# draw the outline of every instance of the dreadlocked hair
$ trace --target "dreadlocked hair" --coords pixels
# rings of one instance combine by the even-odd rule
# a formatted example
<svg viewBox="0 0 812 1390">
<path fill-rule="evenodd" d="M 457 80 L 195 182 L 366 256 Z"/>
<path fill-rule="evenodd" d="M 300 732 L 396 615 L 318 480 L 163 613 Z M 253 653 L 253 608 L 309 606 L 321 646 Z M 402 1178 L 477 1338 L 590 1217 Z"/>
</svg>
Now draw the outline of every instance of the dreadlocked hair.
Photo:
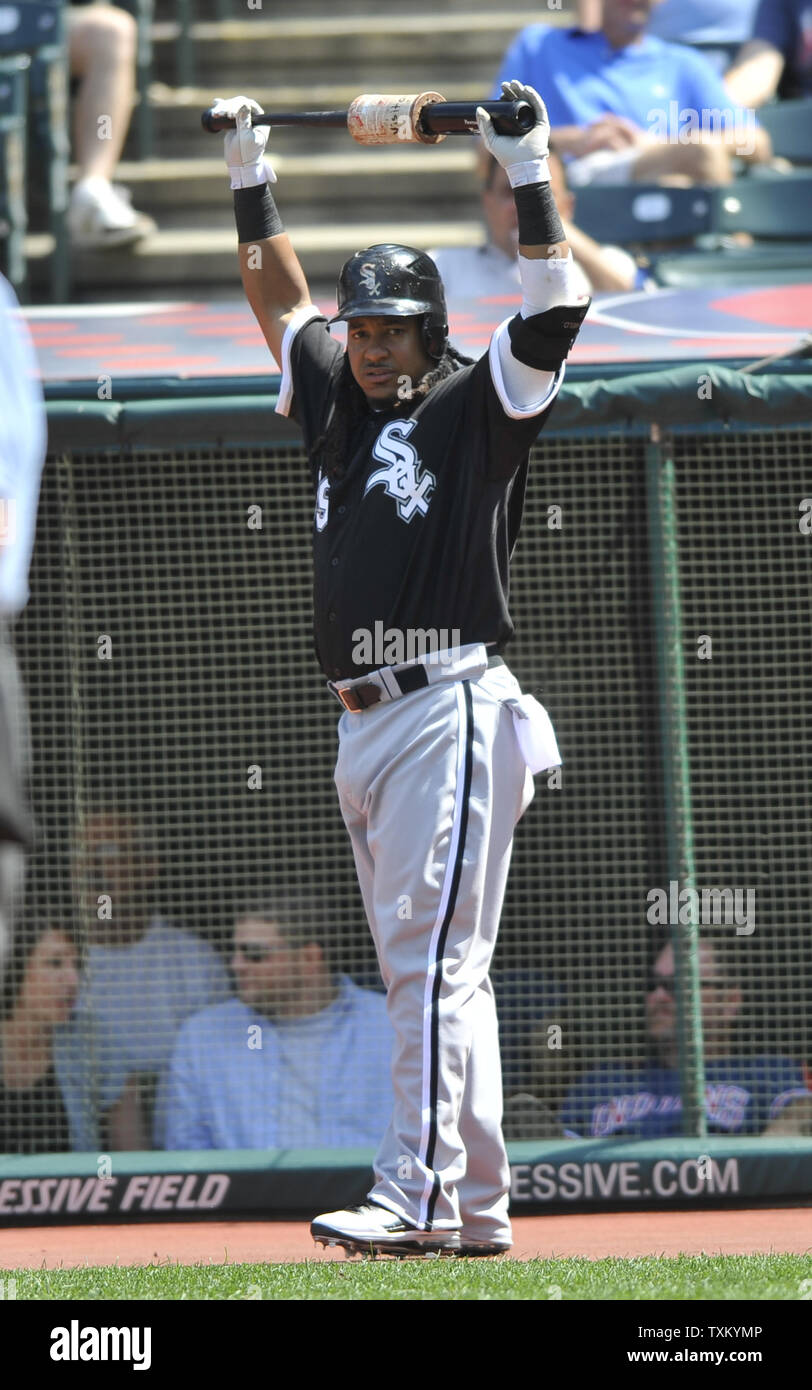
<svg viewBox="0 0 812 1390">
<path fill-rule="evenodd" d="M 342 475 L 353 439 L 359 426 L 369 418 L 370 410 L 366 397 L 352 374 L 348 357 L 346 353 L 338 375 L 333 404 L 322 432 L 314 442 L 309 453 L 310 461 L 315 464 L 317 457 L 324 474 L 331 480 Z M 466 366 L 474 364 L 475 359 L 463 355 L 450 345 L 446 345 L 443 355 L 434 367 L 425 373 L 413 387 L 398 387 L 398 399 L 409 402 L 427 395 L 435 385 Z"/>
</svg>

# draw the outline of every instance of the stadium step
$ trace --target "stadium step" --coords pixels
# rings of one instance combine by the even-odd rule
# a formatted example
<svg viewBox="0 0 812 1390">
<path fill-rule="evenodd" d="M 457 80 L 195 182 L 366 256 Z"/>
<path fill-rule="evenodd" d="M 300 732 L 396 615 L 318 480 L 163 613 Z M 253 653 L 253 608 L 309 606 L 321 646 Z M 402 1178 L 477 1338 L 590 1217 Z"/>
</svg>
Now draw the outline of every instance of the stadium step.
<svg viewBox="0 0 812 1390">
<path fill-rule="evenodd" d="M 245 19 L 247 13 L 268 17 L 275 0 L 195 0 L 195 10 L 198 20 L 213 22 L 224 19 Z M 341 0 L 342 15 L 378 19 L 381 11 L 381 0 Z M 492 13 L 494 0 L 443 0 L 443 9 L 451 14 Z M 325 0 L 296 0 L 295 10 L 298 18 L 306 18 L 321 22 L 325 12 Z M 511 0 L 511 11 L 524 14 L 524 23 L 541 22 L 539 0 Z M 176 0 L 156 0 L 156 20 L 175 21 Z M 572 10 L 571 0 L 564 0 L 564 8 Z M 555 22 L 554 18 L 548 21 L 544 15 L 544 22 Z M 575 22 L 571 14 L 568 22 Z"/>
<path fill-rule="evenodd" d="M 433 218 L 440 220 L 442 204 L 451 217 L 460 218 L 460 203 L 474 217 L 478 208 L 474 155 L 468 141 L 453 147 L 361 148 L 353 145 L 326 161 L 323 155 L 282 154 L 274 151 L 271 161 L 279 180 L 274 192 L 284 216 L 306 203 L 312 219 L 326 220 L 326 208 L 331 207 L 346 215 L 346 204 L 352 204 L 354 220 L 369 216 L 379 221 L 381 214 L 381 184 L 385 180 L 387 209 L 393 205 L 404 206 L 411 221 L 423 206 L 431 206 Z M 167 217 L 188 217 L 189 209 L 224 211 L 234 220 L 228 175 L 220 148 L 214 144 L 215 158 L 122 161 L 116 171 L 116 181 L 131 189 L 134 206 L 153 215 L 159 223 Z"/>
<path fill-rule="evenodd" d="M 243 295 L 239 272 L 236 235 L 232 220 L 231 226 L 184 226 L 164 229 L 130 251 L 105 250 L 99 253 L 74 253 L 75 283 L 83 290 L 117 287 L 120 298 L 138 298 L 139 286 L 164 286 L 170 298 L 174 288 L 182 287 L 185 295 L 205 299 L 211 285 L 232 285 L 237 299 Z M 287 229 L 309 282 L 326 282 L 334 287 L 340 265 L 358 249 L 371 244 L 392 241 L 423 247 L 478 244 L 483 234 L 476 221 L 410 221 L 394 218 L 388 220 L 320 225 L 292 223 Z M 39 234 L 25 238 L 33 289 L 41 288 L 47 276 L 46 258 L 53 244 L 49 235 Z"/>
<path fill-rule="evenodd" d="M 159 234 L 133 251 L 73 255 L 74 293 L 78 298 L 106 294 L 118 286 L 122 294 L 156 293 L 179 284 L 201 295 L 232 284 L 240 294 L 232 206 L 220 139 L 201 130 L 200 115 L 216 97 L 246 91 L 267 110 L 343 110 L 364 90 L 406 92 L 436 89 L 449 100 L 486 100 L 505 49 L 523 26 L 540 15 L 532 0 L 517 0 L 502 12 L 488 0 L 446 0 L 441 12 L 408 13 L 367 0 L 347 0 L 326 13 L 323 0 L 301 0 L 285 18 L 275 19 L 273 2 L 193 0 L 191 33 L 196 83 L 177 88 L 178 9 L 174 0 L 157 0 L 153 36 L 154 80 L 150 88 L 156 159 L 139 161 L 134 122 L 114 181 L 131 189 L 133 205 L 154 216 Z M 378 240 L 410 240 L 421 246 L 477 243 L 482 234 L 474 166 L 475 141 L 454 135 L 437 146 L 361 147 L 342 129 L 277 127 L 272 133 L 268 151 L 279 177 L 278 204 L 309 279 L 333 284 L 340 262 L 359 247 Z M 36 298 L 44 292 L 47 235 L 29 236 L 32 289 Z M 572 21 L 553 9 L 540 17 L 553 25 Z"/>
<path fill-rule="evenodd" d="M 409 90 L 425 90 L 437 76 L 447 84 L 458 69 L 468 77 L 493 77 L 505 51 L 529 17 L 526 10 L 489 11 L 411 14 L 378 12 L 374 15 L 335 15 L 278 20 L 260 17 L 260 10 L 236 20 L 194 23 L 190 30 L 198 79 L 204 85 L 214 81 L 221 88 L 245 77 L 246 73 L 280 78 L 300 69 L 303 81 L 322 83 L 338 72 L 351 73 L 360 84 L 358 90 Z M 180 25 L 174 22 L 158 22 L 151 27 L 156 77 L 171 82 L 176 78 Z M 561 16 L 550 13 L 550 23 L 561 22 Z"/>
</svg>

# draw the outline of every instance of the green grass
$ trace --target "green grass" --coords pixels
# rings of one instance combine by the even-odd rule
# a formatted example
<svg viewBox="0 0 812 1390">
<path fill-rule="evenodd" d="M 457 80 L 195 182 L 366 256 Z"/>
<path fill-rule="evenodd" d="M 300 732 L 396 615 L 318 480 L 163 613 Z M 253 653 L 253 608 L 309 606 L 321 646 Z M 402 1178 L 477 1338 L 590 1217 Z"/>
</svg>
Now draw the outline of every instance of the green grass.
<svg viewBox="0 0 812 1390">
<path fill-rule="evenodd" d="M 812 1296 L 812 1256 L 755 1255 L 587 1260 L 583 1258 L 516 1260 L 375 1260 L 287 1264 L 157 1265 L 145 1267 L 2 1271 L 4 1278 L 16 1279 L 16 1298 L 22 1300 L 348 1300 L 442 1300 L 465 1301 L 498 1300 L 634 1301 L 639 1300 L 800 1300 Z"/>
</svg>

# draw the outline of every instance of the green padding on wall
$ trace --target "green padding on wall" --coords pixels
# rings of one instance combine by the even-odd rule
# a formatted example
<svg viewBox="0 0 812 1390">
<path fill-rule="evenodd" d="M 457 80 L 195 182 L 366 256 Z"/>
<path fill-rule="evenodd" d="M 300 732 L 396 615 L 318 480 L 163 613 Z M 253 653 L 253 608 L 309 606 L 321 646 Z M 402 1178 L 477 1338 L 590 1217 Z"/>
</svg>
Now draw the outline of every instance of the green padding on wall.
<svg viewBox="0 0 812 1390">
<path fill-rule="evenodd" d="M 111 1156 L 111 1166 L 116 1172 L 150 1174 L 207 1172 L 216 1169 L 224 1172 L 293 1170 L 298 1171 L 328 1168 L 338 1170 L 372 1166 L 375 1150 L 371 1148 L 309 1149 L 292 1148 L 267 1150 L 256 1149 L 144 1151 L 118 1152 Z M 0 1155 L 0 1179 L 38 1177 L 49 1175 L 85 1176 L 97 1174 L 100 1161 L 99 1153 L 94 1152 L 27 1155 Z M 536 1153 L 540 1145 L 525 1144 L 517 1147 Z"/>
<path fill-rule="evenodd" d="M 356 1149 L 339 1151 L 317 1150 L 117 1153 L 106 1166 L 97 1153 L 0 1159 L 0 1225 L 119 1219 L 197 1219 L 239 1215 L 259 1219 L 275 1216 L 315 1214 L 362 1200 L 372 1181 L 373 1150 Z M 700 1142 L 693 1139 L 531 1142 L 510 1144 L 512 1213 L 552 1210 L 596 1210 L 623 1207 L 641 1210 L 698 1204 L 708 1206 L 768 1199 L 808 1201 L 812 1192 L 812 1139 L 713 1138 Z"/>
<path fill-rule="evenodd" d="M 594 381 L 565 385 L 550 423 L 552 429 L 602 425 L 608 422 L 629 419 L 669 425 L 700 424 L 727 420 L 773 428 L 812 421 L 812 375 L 752 376 L 713 364 L 694 363 L 655 373 L 637 373 L 608 382 Z"/>
<path fill-rule="evenodd" d="M 185 448 L 203 447 L 211 449 L 261 443 L 278 444 L 283 438 L 301 443 L 301 435 L 295 423 L 275 414 L 276 396 L 213 396 L 205 399 L 128 402 L 124 405 L 120 423 L 122 444 L 135 448 L 170 448 L 175 445 Z"/>
<path fill-rule="evenodd" d="M 61 400 L 47 403 L 48 437 L 48 453 L 52 455 L 68 452 L 86 452 L 119 447 L 120 439 L 119 420 L 124 407 L 121 403 L 112 401 L 94 402 Z"/>
<path fill-rule="evenodd" d="M 774 428 L 812 421 L 812 374 L 750 376 L 716 364 L 694 363 L 657 372 L 641 372 L 609 380 L 564 382 L 547 433 L 566 429 L 593 427 L 619 421 L 656 422 L 664 426 L 715 423 L 728 421 Z M 297 425 L 275 413 L 276 395 L 223 395 L 201 398 L 92 403 L 73 401 L 48 402 L 49 452 L 85 452 L 113 446 L 137 449 L 220 448 L 302 443 Z"/>
</svg>

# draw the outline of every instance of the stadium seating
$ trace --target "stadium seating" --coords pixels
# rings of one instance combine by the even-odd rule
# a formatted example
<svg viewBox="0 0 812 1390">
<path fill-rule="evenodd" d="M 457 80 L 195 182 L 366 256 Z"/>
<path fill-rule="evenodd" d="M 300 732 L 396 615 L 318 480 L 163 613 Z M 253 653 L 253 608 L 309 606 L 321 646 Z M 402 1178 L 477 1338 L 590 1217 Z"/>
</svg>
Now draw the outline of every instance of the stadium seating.
<svg viewBox="0 0 812 1390">
<path fill-rule="evenodd" d="M 62 301 L 68 297 L 70 275 L 66 220 L 68 193 L 68 109 L 67 66 L 63 32 L 63 0 L 30 0 L 30 3 L 6 7 L 5 22 L 0 27 L 0 56 L 26 55 L 31 59 L 26 110 L 30 133 L 44 162 L 50 236 L 49 290 L 53 300 Z"/>
<path fill-rule="evenodd" d="M 783 246 L 730 247 L 723 250 L 687 252 L 652 257 L 651 271 L 656 284 L 665 288 L 688 289 L 717 284 L 720 291 L 732 285 L 758 286 L 762 285 L 795 284 L 808 276 L 810 257 L 809 245 L 799 244 Z"/>
<path fill-rule="evenodd" d="M 728 186 L 710 190 L 711 215 L 709 235 L 700 237 L 696 251 L 675 255 L 652 256 L 652 271 L 655 281 L 664 286 L 685 288 L 708 284 L 791 282 L 807 276 L 812 258 L 812 171 L 766 179 L 741 179 Z M 737 244 L 730 238 L 744 231 L 756 239 L 752 245 Z"/>
<path fill-rule="evenodd" d="M 30 60 L 27 55 L 18 55 L 0 60 L 0 250 L 3 272 L 14 287 L 19 297 L 25 297 L 27 289 L 24 239 L 27 222 L 25 194 L 26 124 L 26 87 Z"/>
<path fill-rule="evenodd" d="M 576 194 L 575 221 L 582 230 L 604 244 L 638 244 L 694 238 L 712 230 L 713 188 L 706 187 L 680 188 L 663 187 L 655 184 L 635 184 L 630 186 L 592 186 L 579 189 Z"/>
<path fill-rule="evenodd" d="M 812 164 L 812 99 L 774 102 L 759 109 L 758 120 L 771 137 L 774 153 L 798 164 Z"/>
<path fill-rule="evenodd" d="M 426 4 L 415 14 L 367 0 L 345 0 L 337 7 L 320 0 L 300 0 L 284 17 L 270 4 L 249 9 L 244 0 L 119 0 L 139 21 L 138 104 L 116 180 L 130 189 L 134 205 L 155 217 L 159 231 L 136 249 L 75 258 L 83 291 L 99 298 L 183 293 L 214 297 L 236 291 L 233 221 L 220 140 L 202 134 L 198 117 L 215 96 L 248 91 L 267 109 L 344 108 L 362 90 L 408 91 L 435 88 L 451 99 L 479 99 L 489 90 L 497 60 L 521 26 L 540 17 L 535 0 L 512 0 L 509 9 L 496 10 L 490 0 L 448 0 L 434 11 Z M 280 177 L 280 209 L 315 296 L 332 293 L 336 267 L 360 245 L 396 237 L 424 246 L 473 245 L 482 238 L 482 224 L 470 141 L 453 137 L 433 148 L 360 148 L 341 130 L 276 128 L 272 136 L 273 161 Z M 697 238 L 729 236 L 755 218 L 753 233 L 760 238 L 772 195 L 756 191 L 762 183 L 780 197 L 773 171 L 757 169 L 734 184 L 742 208 L 720 206 L 707 190 L 652 187 L 582 189 L 577 195 L 576 222 L 600 241 L 642 247 L 661 254 L 680 248 L 697 251 Z M 759 114 L 781 153 L 799 162 L 810 151 L 812 102 L 766 106 Z M 28 239 L 32 294 L 55 296 L 43 272 L 42 246 Z M 783 237 L 804 237 L 802 209 L 796 207 L 784 220 Z M 544 16 L 553 25 L 572 23 L 572 5 L 568 1 Z M 737 256 L 728 269 L 744 272 L 746 262 Z"/>
<path fill-rule="evenodd" d="M 765 180 L 741 179 L 728 187 L 714 190 L 713 205 L 713 230 L 722 235 L 745 230 L 758 239 L 786 241 L 796 239 L 812 240 L 812 171 Z"/>
</svg>

